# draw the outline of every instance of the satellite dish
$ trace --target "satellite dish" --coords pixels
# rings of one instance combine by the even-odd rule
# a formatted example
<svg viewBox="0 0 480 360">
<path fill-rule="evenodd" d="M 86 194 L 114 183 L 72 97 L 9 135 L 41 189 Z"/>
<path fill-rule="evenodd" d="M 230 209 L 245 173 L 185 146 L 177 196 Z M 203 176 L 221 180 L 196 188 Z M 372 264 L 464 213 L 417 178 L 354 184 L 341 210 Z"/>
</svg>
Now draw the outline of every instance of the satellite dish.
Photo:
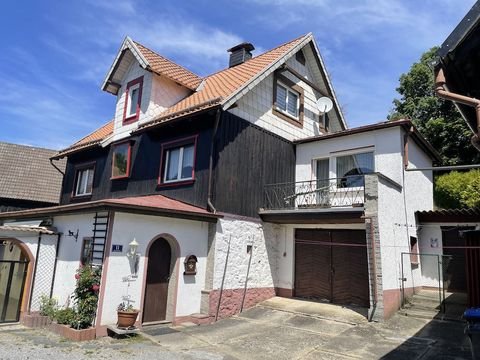
<svg viewBox="0 0 480 360">
<path fill-rule="evenodd" d="M 320 113 L 324 114 L 330 111 L 333 107 L 333 103 L 331 99 L 327 97 L 320 97 L 316 102 L 317 109 L 321 112 Z"/>
</svg>

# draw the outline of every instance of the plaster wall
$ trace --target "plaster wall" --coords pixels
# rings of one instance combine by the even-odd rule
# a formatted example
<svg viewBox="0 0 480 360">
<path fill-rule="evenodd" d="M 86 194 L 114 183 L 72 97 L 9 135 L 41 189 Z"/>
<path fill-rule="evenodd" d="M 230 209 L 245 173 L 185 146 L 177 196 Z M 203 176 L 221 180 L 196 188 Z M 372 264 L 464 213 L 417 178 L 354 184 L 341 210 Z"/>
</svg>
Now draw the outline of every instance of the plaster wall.
<svg viewBox="0 0 480 360">
<path fill-rule="evenodd" d="M 201 292 L 205 284 L 206 261 L 208 248 L 208 224 L 203 222 L 155 216 L 140 215 L 115 212 L 111 244 L 123 245 L 123 251 L 111 253 L 106 260 L 108 268 L 105 279 L 105 285 L 101 325 L 114 324 L 117 319 L 116 308 L 127 296 L 134 307 L 141 308 L 146 266 L 147 247 L 153 239 L 162 234 L 168 234 L 174 237 L 178 243 L 180 249 L 177 298 L 176 296 L 176 311 L 174 317 L 184 316 L 200 312 Z M 140 255 L 137 277 L 132 276 L 133 269 L 131 259 L 125 255 L 129 248 L 129 244 L 135 238 L 139 245 L 137 251 Z M 186 256 L 195 254 L 198 260 L 196 275 L 183 276 L 183 264 Z M 171 288 L 169 285 L 169 297 L 176 294 L 170 294 Z M 172 252 L 172 262 L 175 260 Z M 143 314 L 139 314 L 140 321 Z"/>
<path fill-rule="evenodd" d="M 60 243 L 54 288 L 53 296 L 57 299 L 60 306 L 64 307 L 71 304 L 71 296 L 75 288 L 76 281 L 75 278 L 76 271 L 80 266 L 81 249 L 84 237 L 89 237 L 93 236 L 93 231 L 94 213 L 80 214 L 57 216 L 54 219 L 54 225 L 59 232 L 63 233 Z M 70 230 L 75 234 L 78 229 L 78 239 L 68 235 Z"/>
<path fill-rule="evenodd" d="M 337 176 L 336 171 L 336 157 L 355 152 L 364 152 L 373 151 L 374 155 L 375 171 L 383 174 L 396 182 L 401 183 L 402 171 L 402 158 L 401 131 L 399 127 L 391 128 L 367 132 L 336 138 L 321 140 L 297 145 L 296 181 L 308 181 L 316 179 L 315 159 L 330 159 L 329 167 L 330 167 L 329 177 L 334 178 Z"/>
</svg>

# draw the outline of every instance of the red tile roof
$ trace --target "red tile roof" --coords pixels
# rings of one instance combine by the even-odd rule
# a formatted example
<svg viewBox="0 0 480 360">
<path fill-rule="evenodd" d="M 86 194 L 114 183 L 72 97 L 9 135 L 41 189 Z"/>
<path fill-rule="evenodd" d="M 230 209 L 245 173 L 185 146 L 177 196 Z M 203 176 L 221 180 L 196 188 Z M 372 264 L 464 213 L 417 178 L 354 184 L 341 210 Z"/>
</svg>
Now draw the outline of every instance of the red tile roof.
<svg viewBox="0 0 480 360">
<path fill-rule="evenodd" d="M 152 71 L 162 74 L 174 80 L 191 89 L 197 89 L 194 93 L 168 108 L 156 118 L 139 126 L 140 130 L 186 115 L 218 106 L 223 101 L 236 93 L 288 53 L 292 49 L 311 35 L 307 34 L 278 46 L 239 65 L 219 71 L 202 79 L 191 72 L 138 43 L 134 42 L 138 49 L 150 64 Z M 110 135 L 113 130 L 113 120 L 99 129 L 59 153 L 56 157 L 63 157 L 75 151 L 98 144 L 103 139 Z"/>
<path fill-rule="evenodd" d="M 109 209 L 116 211 L 142 213 L 149 215 L 164 216 L 173 216 L 183 218 L 205 221 L 214 221 L 223 216 L 209 212 L 205 209 L 176 200 L 160 195 L 145 195 L 147 196 L 130 197 L 115 199 L 107 199 L 64 205 L 18 211 L 0 213 L 0 219 L 13 219 L 32 218 L 43 215 L 50 215 L 72 213 L 80 211 L 102 209 Z"/>
<path fill-rule="evenodd" d="M 137 42 L 133 41 L 140 52 L 148 62 L 152 71 L 160 75 L 167 77 L 192 90 L 195 90 L 201 82 L 202 78 L 190 71 L 159 54 Z"/>
<path fill-rule="evenodd" d="M 104 139 L 113 133 L 114 121 L 113 119 L 83 138 L 78 141 L 69 147 L 59 152 L 51 158 L 60 158 L 82 149 L 98 144 Z"/>
</svg>

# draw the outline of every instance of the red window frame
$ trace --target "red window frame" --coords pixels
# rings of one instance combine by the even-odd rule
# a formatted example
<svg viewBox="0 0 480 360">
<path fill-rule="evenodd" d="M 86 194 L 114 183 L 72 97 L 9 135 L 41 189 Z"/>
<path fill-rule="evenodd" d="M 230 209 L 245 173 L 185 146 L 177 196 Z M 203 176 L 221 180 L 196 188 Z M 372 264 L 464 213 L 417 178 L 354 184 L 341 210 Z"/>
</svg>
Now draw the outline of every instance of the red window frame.
<svg viewBox="0 0 480 360">
<path fill-rule="evenodd" d="M 129 140 L 121 142 L 112 145 L 112 151 L 111 172 L 111 180 L 129 178 L 130 176 L 131 156 L 132 146 L 132 142 Z M 114 166 L 115 148 L 125 144 L 129 145 L 128 146 L 127 159 L 127 164 L 126 175 L 116 176 L 113 175 Z"/>
<path fill-rule="evenodd" d="M 96 162 L 94 161 L 95 162 L 91 162 L 79 164 L 74 166 L 74 172 L 75 172 L 72 191 L 71 196 L 73 198 L 86 198 L 91 197 L 93 193 L 94 182 L 95 178 L 95 174 Z M 84 194 L 78 195 L 76 194 L 76 190 L 78 182 L 78 177 L 80 170 L 84 170 L 89 168 L 93 168 L 92 192 L 92 193 L 88 194 Z"/>
<path fill-rule="evenodd" d="M 123 125 L 132 123 L 138 120 L 139 118 L 141 106 L 142 94 L 143 84 L 143 80 L 144 76 L 135 79 L 127 83 L 125 93 L 125 97 L 123 117 Z M 136 113 L 132 115 L 127 116 L 127 109 L 129 105 L 129 93 L 131 88 L 139 83 L 139 91 L 137 104 Z"/>
<path fill-rule="evenodd" d="M 198 134 L 186 137 L 166 142 L 161 145 L 161 155 L 160 168 L 158 180 L 158 185 L 163 187 L 172 186 L 184 185 L 194 183 L 195 179 L 195 172 L 197 152 L 197 144 Z M 165 167 L 166 161 L 166 156 L 167 150 L 187 145 L 189 145 L 193 143 L 194 149 L 192 175 L 191 179 L 164 182 Z"/>
</svg>

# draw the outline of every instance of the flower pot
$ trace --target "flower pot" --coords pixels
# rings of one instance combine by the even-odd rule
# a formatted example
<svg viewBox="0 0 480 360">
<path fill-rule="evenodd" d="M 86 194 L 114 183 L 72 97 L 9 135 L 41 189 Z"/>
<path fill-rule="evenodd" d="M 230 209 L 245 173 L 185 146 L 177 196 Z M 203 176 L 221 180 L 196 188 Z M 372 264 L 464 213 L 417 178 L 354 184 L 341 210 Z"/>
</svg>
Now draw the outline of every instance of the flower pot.
<svg viewBox="0 0 480 360">
<path fill-rule="evenodd" d="M 117 311 L 118 320 L 117 323 L 118 328 L 126 328 L 133 327 L 136 321 L 139 312 L 137 311 Z"/>
</svg>

